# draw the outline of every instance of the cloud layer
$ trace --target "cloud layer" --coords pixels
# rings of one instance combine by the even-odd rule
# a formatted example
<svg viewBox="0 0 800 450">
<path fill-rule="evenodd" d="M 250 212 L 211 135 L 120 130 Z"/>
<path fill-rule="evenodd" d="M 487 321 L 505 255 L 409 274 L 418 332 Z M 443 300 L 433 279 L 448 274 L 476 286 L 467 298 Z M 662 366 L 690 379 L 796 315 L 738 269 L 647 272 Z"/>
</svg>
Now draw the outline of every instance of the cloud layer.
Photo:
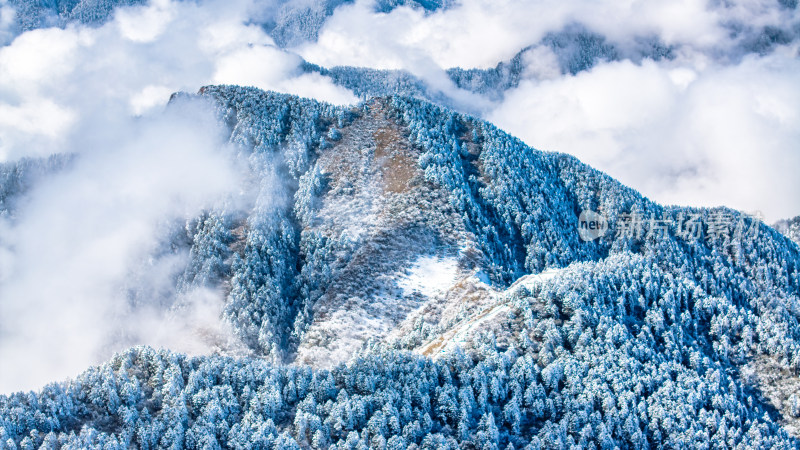
<svg viewBox="0 0 800 450">
<path fill-rule="evenodd" d="M 724 205 L 747 211 L 761 210 L 772 220 L 800 214 L 800 180 L 796 175 L 800 162 L 800 87 L 796 75 L 800 69 L 800 59 L 773 55 L 766 57 L 747 56 L 740 64 L 726 66 L 714 65 L 701 69 L 678 65 L 648 62 L 638 65 L 625 61 L 601 65 L 588 72 L 545 81 L 526 81 L 507 95 L 506 100 L 487 115 L 489 119 L 538 148 L 571 153 L 663 203 L 702 206 Z"/>
<path fill-rule="evenodd" d="M 67 150 L 72 138 L 86 126 L 95 126 L 98 122 L 131 115 L 140 115 L 165 105 L 171 93 L 182 90 L 194 92 L 204 84 L 242 84 L 341 103 L 355 102 L 353 95 L 322 77 L 304 74 L 298 69 L 302 59 L 274 47 L 271 39 L 259 26 L 247 25 L 248 4 L 244 2 L 214 3 L 177 3 L 166 0 L 155 0 L 147 6 L 118 9 L 113 20 L 98 28 L 71 25 L 64 29 L 54 28 L 33 30 L 22 34 L 0 52 L 0 161 Z"/>
<path fill-rule="evenodd" d="M 178 3 L 156 0 L 147 6 L 117 10 L 112 20 L 96 29 L 77 25 L 28 31 L 0 50 L 0 163 L 64 152 L 77 155 L 71 168 L 39 182 L 23 200 L 12 219 L 0 219 L 0 362 L 0 392 L 39 387 L 46 382 L 64 378 L 108 358 L 112 352 L 136 344 L 161 345 L 192 352 L 208 352 L 228 332 L 220 321 L 221 293 L 204 290 L 178 295 L 174 279 L 185 267 L 187 254 L 166 251 L 172 226 L 222 202 L 233 202 L 239 193 L 242 169 L 232 157 L 211 106 L 200 102 L 166 105 L 173 91 L 194 91 L 206 84 L 244 84 L 337 102 L 355 102 L 353 95 L 319 75 L 304 74 L 297 68 L 303 60 L 274 47 L 271 39 L 257 26 L 247 25 L 247 3 Z M 170 311 L 175 303 L 185 304 L 179 315 Z"/>
</svg>

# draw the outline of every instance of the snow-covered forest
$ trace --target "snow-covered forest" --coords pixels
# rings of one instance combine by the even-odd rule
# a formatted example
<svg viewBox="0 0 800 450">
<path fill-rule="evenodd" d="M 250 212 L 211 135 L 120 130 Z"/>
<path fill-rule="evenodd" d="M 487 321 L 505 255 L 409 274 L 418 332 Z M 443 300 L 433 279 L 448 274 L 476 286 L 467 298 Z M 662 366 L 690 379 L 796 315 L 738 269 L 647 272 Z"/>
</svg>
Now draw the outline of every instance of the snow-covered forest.
<svg viewBox="0 0 800 450">
<path fill-rule="evenodd" d="M 166 448 L 315 449 L 800 448 L 800 231 L 798 179 L 800 7 L 791 0 L 698 2 L 676 5 L 522 1 L 518 4 L 479 0 L 148 0 L 0 0 L 0 449 Z"/>
<path fill-rule="evenodd" d="M 256 196 L 251 212 L 210 211 L 188 228 L 191 262 L 177 281 L 184 290 L 193 285 L 230 285 L 224 313 L 255 358 L 193 357 L 142 346 L 132 349 L 66 383 L 51 384 L 41 392 L 1 397 L 2 442 L 11 448 L 111 446 L 159 447 L 392 448 L 549 448 L 569 446 L 631 447 L 796 446 L 784 427 L 800 414 L 797 394 L 784 397 L 785 418 L 744 373 L 749 362 L 767 359 L 794 375 L 800 368 L 800 248 L 789 239 L 749 217 L 741 219 L 756 230 L 755 238 L 728 242 L 712 239 L 706 224 L 697 236 L 685 237 L 670 229 L 656 236 L 644 230 L 639 236 L 607 235 L 592 243 L 579 240 L 576 212 L 592 208 L 614 221 L 629 211 L 674 218 L 695 213 L 707 222 L 717 210 L 661 207 L 568 155 L 536 151 L 487 123 L 417 100 L 395 96 L 348 108 L 238 87 L 205 87 L 200 95 L 216 100 L 220 119 L 230 126 L 232 143 L 253 162 Z M 465 348 L 433 359 L 406 350 L 435 331 L 436 324 L 421 323 L 404 341 L 369 343 L 356 357 L 329 370 L 289 365 L 314 315 L 314 304 L 352 264 L 345 265 L 369 240 L 332 241 L 314 224 L 325 207 L 326 180 L 335 175 L 315 167 L 324 153 L 345 151 L 348 128 L 380 107 L 407 131 L 425 182 L 445 191 L 467 234 L 440 235 L 441 245 L 452 246 L 466 238 L 478 248 L 470 260 L 498 286 L 506 286 L 524 274 L 564 267 L 557 275 L 534 287 L 518 290 L 501 325 L 475 335 Z M 262 201 L 257 179 L 276 169 L 286 178 L 286 202 Z M 433 226 L 434 217 L 422 216 L 415 226 Z"/>
</svg>

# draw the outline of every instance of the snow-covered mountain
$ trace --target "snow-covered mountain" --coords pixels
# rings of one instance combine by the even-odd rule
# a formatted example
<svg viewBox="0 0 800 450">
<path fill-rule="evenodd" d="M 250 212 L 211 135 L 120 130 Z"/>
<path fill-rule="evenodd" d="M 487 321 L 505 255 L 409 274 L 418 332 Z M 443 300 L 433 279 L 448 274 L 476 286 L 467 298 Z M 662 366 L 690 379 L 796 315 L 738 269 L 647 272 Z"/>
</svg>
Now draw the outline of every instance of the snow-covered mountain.
<svg viewBox="0 0 800 450">
<path fill-rule="evenodd" d="M 774 229 L 736 210 L 661 206 L 569 155 L 534 150 L 491 124 L 418 99 L 400 96 L 373 98 L 357 106 L 344 107 L 238 86 L 207 86 L 196 95 L 174 95 L 173 105 L 199 97 L 212 102 L 233 146 L 230 157 L 245 162 L 248 181 L 240 195 L 172 230 L 157 258 L 188 251 L 189 263 L 172 281 L 179 292 L 206 289 L 223 294 L 223 320 L 233 328 L 233 336 L 204 335 L 217 350 L 215 355 L 191 357 L 166 350 L 136 347 L 70 381 L 52 384 L 40 392 L 0 396 L 0 448 L 98 447 L 319 448 L 416 448 L 711 447 L 797 447 L 800 401 L 796 380 L 800 359 L 800 247 Z M 70 158 L 3 166 L 2 206 L 13 221 L 14 199 L 30 180 L 24 173 L 58 171 Z M 182 315 L 181 303 L 175 303 L 171 313 Z"/>
<path fill-rule="evenodd" d="M 774 228 L 792 240 L 800 245 L 800 216 L 798 216 L 793 218 L 779 221 L 773 225 Z"/>
</svg>

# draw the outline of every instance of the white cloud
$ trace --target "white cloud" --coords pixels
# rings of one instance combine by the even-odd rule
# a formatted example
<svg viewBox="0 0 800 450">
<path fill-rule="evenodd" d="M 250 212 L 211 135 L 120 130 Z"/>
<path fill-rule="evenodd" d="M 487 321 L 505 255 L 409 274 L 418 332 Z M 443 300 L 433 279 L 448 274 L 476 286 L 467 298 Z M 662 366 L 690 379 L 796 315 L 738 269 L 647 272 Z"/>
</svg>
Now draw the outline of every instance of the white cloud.
<svg viewBox="0 0 800 450">
<path fill-rule="evenodd" d="M 173 92 L 169 87 L 162 85 L 146 85 L 139 93 L 132 96 L 130 102 L 132 113 L 136 115 L 140 115 L 149 111 L 158 106 L 163 104 L 165 98 L 169 98 Z"/>
<path fill-rule="evenodd" d="M 262 46 L 253 46 L 240 49 L 227 54 L 217 61 L 215 73 L 212 80 L 214 84 L 231 84 L 245 86 L 252 86 L 267 90 L 291 93 L 302 96 L 320 99 L 337 104 L 353 104 L 358 102 L 357 98 L 347 89 L 335 85 L 328 79 L 318 74 L 294 74 L 292 70 L 287 72 L 287 68 L 296 68 L 302 63 L 302 59 L 295 55 L 289 54 L 274 47 Z"/>
<path fill-rule="evenodd" d="M 185 265 L 186 254 L 152 259 L 162 242 L 165 222 L 193 217 L 223 199 L 239 194 L 239 170 L 232 160 L 211 111 L 201 102 L 164 109 L 173 91 L 195 92 L 201 86 L 214 83 L 240 83 L 342 103 L 356 101 L 351 92 L 333 85 L 328 78 L 299 72 L 300 58 L 272 47 L 272 39 L 258 26 L 245 25 L 248 2 L 193 3 L 158 0 L 146 6 L 118 10 L 110 22 L 96 29 L 72 25 L 64 29 L 44 29 L 27 32 L 0 49 L 0 162 L 64 152 L 78 155 L 73 168 L 40 182 L 26 197 L 13 222 L 0 222 L 0 392 L 39 386 L 45 382 L 64 378 L 108 358 L 109 352 L 139 343 L 196 351 L 211 351 L 213 344 L 228 335 L 218 315 L 223 302 L 220 292 L 200 291 L 178 296 L 172 277 Z M 129 288 L 146 288 L 153 292 L 152 304 L 131 305 L 126 293 Z M 164 316 L 176 301 L 184 305 L 180 315 Z"/>
<path fill-rule="evenodd" d="M 0 391 L 27 388 L 70 375 L 133 343 L 161 344 L 144 331 L 158 322 L 152 319 L 142 322 L 136 318 L 149 310 L 164 312 L 175 299 L 155 297 L 143 308 L 131 308 L 123 286 L 130 277 L 136 274 L 139 261 L 154 261 L 159 270 L 139 272 L 144 278 L 138 282 L 155 292 L 181 267 L 181 255 L 161 260 L 150 257 L 162 245 L 163 225 L 173 219 L 191 218 L 228 196 L 237 194 L 239 188 L 238 171 L 224 145 L 223 134 L 209 108 L 197 102 L 143 118 L 114 123 L 115 131 L 96 141 L 93 149 L 80 154 L 71 169 L 42 181 L 26 199 L 14 222 L 4 223 L 0 246 L 5 254 L 0 292 L 0 329 L 4 338 L 0 341 L 0 361 L 28 361 L 25 365 L 5 364 L 0 374 Z M 221 306 L 222 300 L 217 292 L 216 304 Z M 194 347 L 200 346 L 201 340 L 197 338 Z"/>
<path fill-rule="evenodd" d="M 9 4 L 7 0 L 0 0 L 0 45 L 4 45 L 12 39 L 14 33 L 15 9 Z"/>
<path fill-rule="evenodd" d="M 536 147 L 570 153 L 663 203 L 702 206 L 726 205 L 747 211 L 761 210 L 772 220 L 797 214 L 800 210 L 800 198 L 791 194 L 800 191 L 796 170 L 800 165 L 800 154 L 796 145 L 800 138 L 800 87 L 796 75 L 800 69 L 800 61 L 775 55 L 767 57 L 748 57 L 741 64 L 730 66 L 713 66 L 697 73 L 689 68 L 646 62 L 640 65 L 624 62 L 605 64 L 577 75 L 539 82 L 525 80 L 517 90 L 509 92 L 505 102 L 486 117 Z"/>
<path fill-rule="evenodd" d="M 119 29 L 120 33 L 123 37 L 135 42 L 147 43 L 155 41 L 166 29 L 169 24 L 174 20 L 177 8 L 170 0 L 152 0 L 150 4 L 144 7 L 132 8 L 124 8 L 117 10 L 115 16 L 115 22 Z"/>
<path fill-rule="evenodd" d="M 705 0 L 683 0 L 675 2 L 619 1 L 491 0 L 464 1 L 451 8 L 428 14 L 407 7 L 394 9 L 390 14 L 374 13 L 372 0 L 359 0 L 353 5 L 338 8 L 322 29 L 318 42 L 306 44 L 297 49 L 306 59 L 325 66 L 344 65 L 365 66 L 377 68 L 414 70 L 420 60 L 433 60 L 439 67 L 488 68 L 512 56 L 525 47 L 539 42 L 547 33 L 557 31 L 572 23 L 581 23 L 615 41 L 628 42 L 635 36 L 659 36 L 666 44 L 688 44 L 700 48 L 707 48 L 726 39 L 728 33 L 721 24 L 722 19 L 733 18 L 732 13 L 722 17 L 719 9 L 709 9 Z"/>
<path fill-rule="evenodd" d="M 89 35 L 79 33 L 75 30 L 65 30 L 53 28 L 47 29 L 34 30 L 23 34 L 14 41 L 12 45 L 0 49 L 0 79 L 5 91 L 18 92 L 22 94 L 36 93 L 39 89 L 52 88 L 62 79 L 69 76 L 75 66 L 73 61 L 80 46 L 85 43 Z"/>
<path fill-rule="evenodd" d="M 557 56 L 551 48 L 543 45 L 539 45 L 522 54 L 523 59 L 524 69 L 523 76 L 526 78 L 531 78 L 540 80 L 557 78 L 561 76 L 561 70 Z"/>
<path fill-rule="evenodd" d="M 42 156 L 65 150 L 53 142 L 43 142 L 41 136 L 63 136 L 83 131 L 85 124 L 131 113 L 138 115 L 165 105 L 170 93 L 183 90 L 193 92 L 205 84 L 243 84 L 276 91 L 311 96 L 338 104 L 354 103 L 358 100 L 348 90 L 336 86 L 326 77 L 305 75 L 299 69 L 301 58 L 274 47 L 272 39 L 258 26 L 246 25 L 248 2 L 219 3 L 209 2 L 201 4 L 157 0 L 147 6 L 123 8 L 115 12 L 112 21 L 99 28 L 70 27 L 35 30 L 21 34 L 10 45 L 0 48 L 0 160 L 13 160 L 23 156 Z M 32 120 L 41 114 L 42 120 Z"/>
<path fill-rule="evenodd" d="M 281 83 L 282 91 L 293 93 L 302 97 L 321 99 L 331 103 L 340 105 L 357 103 L 358 99 L 348 89 L 335 85 L 326 78 L 316 73 L 308 73 L 292 78 Z"/>
<path fill-rule="evenodd" d="M 75 120 L 75 114 L 69 109 L 59 105 L 46 98 L 34 98 L 29 100 L 24 100 L 17 105 L 0 104 L 0 127 L 9 130 L 8 134 L 43 136 L 57 141 L 69 128 Z"/>
</svg>

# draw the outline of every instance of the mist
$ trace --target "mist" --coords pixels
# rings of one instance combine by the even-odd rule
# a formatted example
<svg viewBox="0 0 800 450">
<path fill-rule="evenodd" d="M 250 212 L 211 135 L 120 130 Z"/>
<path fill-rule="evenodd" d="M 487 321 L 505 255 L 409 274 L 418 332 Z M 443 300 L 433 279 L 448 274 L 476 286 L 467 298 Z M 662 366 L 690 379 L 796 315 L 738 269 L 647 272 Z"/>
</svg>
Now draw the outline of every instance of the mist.
<svg viewBox="0 0 800 450">
<path fill-rule="evenodd" d="M 38 386 L 47 381 L 77 374 L 79 370 L 110 356 L 111 352 L 134 344 L 173 345 L 202 352 L 208 346 L 181 334 L 182 324 L 176 324 L 175 342 L 158 334 L 169 320 L 164 314 L 177 300 L 170 288 L 187 255 L 169 254 L 162 258 L 153 257 L 164 244 L 161 240 L 171 222 L 189 219 L 236 193 L 240 171 L 225 150 L 223 135 L 209 106 L 198 102 L 171 107 L 151 117 L 116 123 L 112 139 L 94 139 L 92 148 L 78 155 L 69 169 L 41 180 L 18 208 L 14 218 L 1 223 L 2 273 L 0 280 L 0 359 L 7 363 L 0 372 L 0 389 L 7 391 Z M 199 293 L 187 301 L 191 312 L 208 316 L 204 309 L 222 307 L 221 294 L 210 300 L 209 293 Z M 134 300 L 126 288 L 135 276 L 137 286 L 145 287 L 150 294 Z"/>
<path fill-rule="evenodd" d="M 192 353 L 207 353 L 237 345 L 220 315 L 224 293 L 207 288 L 178 294 L 174 280 L 186 268 L 187 251 L 168 251 L 175 228 L 209 209 L 237 206 L 246 169 L 227 142 L 227 131 L 219 126 L 213 106 L 202 100 L 167 103 L 174 91 L 194 92 L 206 84 L 243 84 L 342 103 L 355 102 L 353 95 L 322 77 L 305 75 L 296 70 L 302 59 L 275 47 L 260 27 L 246 25 L 248 3 L 178 3 L 157 0 L 145 7 L 117 9 L 112 20 L 100 27 L 70 26 L 27 31 L 0 49 L 0 162 L 62 154 L 75 155 L 72 165 L 40 181 L 21 199 L 13 217 L 0 219 L 0 373 L 0 392 L 39 388 L 47 382 L 68 378 L 132 345 L 146 344 Z M 3 3 L 1 19 L 6 20 L 8 7 Z"/>
<path fill-rule="evenodd" d="M 527 81 L 508 94 L 504 102 L 486 115 L 488 119 L 538 148 L 569 153 L 642 192 L 660 203 L 695 206 L 727 206 L 748 212 L 762 211 L 769 223 L 783 217 L 792 217 L 800 213 L 800 181 L 796 175 L 800 164 L 800 84 L 797 77 L 800 70 L 800 60 L 771 55 L 767 57 L 747 57 L 737 65 L 714 65 L 701 70 L 685 66 L 648 62 L 638 65 L 625 61 L 601 65 L 588 72 L 541 82 Z"/>
</svg>

